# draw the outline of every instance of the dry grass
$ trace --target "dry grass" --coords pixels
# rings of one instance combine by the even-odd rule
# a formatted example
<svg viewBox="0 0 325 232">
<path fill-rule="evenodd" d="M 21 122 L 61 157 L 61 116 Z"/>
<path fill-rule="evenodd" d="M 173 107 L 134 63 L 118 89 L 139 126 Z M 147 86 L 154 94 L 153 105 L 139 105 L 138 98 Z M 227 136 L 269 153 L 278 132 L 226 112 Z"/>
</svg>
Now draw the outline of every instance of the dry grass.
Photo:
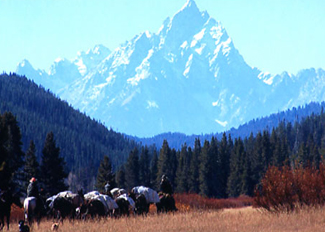
<svg viewBox="0 0 325 232">
<path fill-rule="evenodd" d="M 154 231 L 161 232 L 175 231 L 179 232 L 212 231 L 234 231 L 247 232 L 258 231 L 262 232 L 277 231 L 325 231 L 325 209 L 321 208 L 306 208 L 289 214 L 285 213 L 280 213 L 276 214 L 263 211 L 250 207 L 243 208 L 218 210 L 199 210 L 183 211 L 173 214 L 166 214 L 158 215 L 152 212 L 146 217 L 136 217 L 132 216 L 128 218 L 112 219 L 105 219 L 90 221 L 76 221 L 72 222 L 66 221 L 60 226 L 58 231 L 101 232 L 109 231 L 120 232 L 129 232 L 133 231 L 150 232 Z M 31 232 L 43 232 L 50 231 L 52 221 L 42 221 L 38 228 L 36 225 L 32 228 Z M 18 231 L 17 223 L 11 225 L 10 231 Z"/>
</svg>

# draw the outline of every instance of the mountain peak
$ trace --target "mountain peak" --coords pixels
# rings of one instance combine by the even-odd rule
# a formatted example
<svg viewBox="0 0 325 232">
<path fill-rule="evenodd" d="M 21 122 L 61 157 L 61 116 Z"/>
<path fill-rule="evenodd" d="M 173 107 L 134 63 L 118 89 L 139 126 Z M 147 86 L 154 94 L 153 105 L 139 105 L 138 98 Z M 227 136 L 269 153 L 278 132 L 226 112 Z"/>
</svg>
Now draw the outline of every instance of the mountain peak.
<svg viewBox="0 0 325 232">
<path fill-rule="evenodd" d="M 198 9 L 198 8 L 194 0 L 187 0 L 187 1 L 184 6 L 183 6 L 181 10 L 185 9 L 186 8 L 191 8 L 192 7 Z"/>
</svg>

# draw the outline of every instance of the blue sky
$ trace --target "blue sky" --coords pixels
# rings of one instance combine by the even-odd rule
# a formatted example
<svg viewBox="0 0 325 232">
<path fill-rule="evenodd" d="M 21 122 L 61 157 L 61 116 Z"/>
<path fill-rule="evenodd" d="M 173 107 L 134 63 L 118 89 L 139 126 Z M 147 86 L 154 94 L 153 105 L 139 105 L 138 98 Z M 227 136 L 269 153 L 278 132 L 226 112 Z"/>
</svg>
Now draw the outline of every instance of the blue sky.
<svg viewBox="0 0 325 232">
<path fill-rule="evenodd" d="M 102 44 L 113 50 L 125 41 L 146 30 L 154 33 L 158 31 L 165 18 L 173 16 L 185 4 L 186 0 L 54 0 L 0 0 L 0 71 L 15 71 L 17 63 L 24 59 L 29 60 L 34 68 L 47 70 L 57 57 L 72 59 L 76 56 L 78 51 L 85 51 L 97 44 Z M 234 42 L 236 47 L 250 66 L 257 67 L 263 71 L 275 74 L 287 71 L 296 74 L 299 70 L 312 67 L 325 69 L 325 1 L 320 0 L 195 0 L 196 4 L 201 11 L 206 10 L 212 17 L 221 22 Z"/>
</svg>

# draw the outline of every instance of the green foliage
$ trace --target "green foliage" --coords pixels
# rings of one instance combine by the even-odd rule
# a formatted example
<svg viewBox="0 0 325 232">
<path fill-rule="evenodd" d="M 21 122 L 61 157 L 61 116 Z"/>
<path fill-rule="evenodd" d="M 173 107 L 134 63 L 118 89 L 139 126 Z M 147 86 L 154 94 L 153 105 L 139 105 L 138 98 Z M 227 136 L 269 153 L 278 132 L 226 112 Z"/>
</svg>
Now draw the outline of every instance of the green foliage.
<svg viewBox="0 0 325 232">
<path fill-rule="evenodd" d="M 17 118 L 21 132 L 21 150 L 26 151 L 32 139 L 35 144 L 37 160 L 41 160 L 44 139 L 50 130 L 56 135 L 56 142 L 60 149 L 61 153 L 65 160 L 67 169 L 76 177 L 75 181 L 82 185 L 86 191 L 93 189 L 93 181 L 100 163 L 104 155 L 108 154 L 111 161 L 113 170 L 116 171 L 118 167 L 125 163 L 130 151 L 138 144 L 128 139 L 123 135 L 107 128 L 99 122 L 94 120 L 69 106 L 67 102 L 60 100 L 51 93 L 38 86 L 24 77 L 13 75 L 2 74 L 0 77 L 0 114 L 9 111 Z M 2 130 L 0 134 L 8 134 Z M 1 156 L 5 156 L 4 152 L 0 152 Z M 5 165 L 2 158 L 1 164 Z M 15 163 L 20 166 L 20 162 Z"/>
<path fill-rule="evenodd" d="M 115 176 L 115 174 L 113 173 L 111 161 L 107 155 L 105 155 L 99 166 L 96 181 L 96 186 L 95 184 L 96 189 L 100 192 L 104 192 L 105 188 L 104 188 L 107 183 L 109 184 L 111 189 L 116 187 Z"/>
<path fill-rule="evenodd" d="M 60 155 L 60 148 L 56 146 L 56 142 L 55 141 L 53 132 L 49 132 L 46 137 L 43 150 L 42 151 L 42 162 L 40 168 L 41 174 L 40 178 L 42 183 L 44 187 L 45 193 L 51 196 L 56 194 L 61 191 L 66 190 L 68 186 L 64 182 L 68 175 L 65 171 L 65 163 L 64 159 Z"/>
<path fill-rule="evenodd" d="M 34 142 L 31 139 L 30 143 L 29 148 L 26 153 L 25 157 L 24 174 L 24 189 L 28 189 L 27 188 L 29 182 L 28 181 L 33 177 L 35 177 L 37 179 L 41 178 L 40 177 L 40 169 L 39 171 L 40 166 L 37 160 L 36 155 L 36 150 Z"/>
<path fill-rule="evenodd" d="M 137 147 L 136 147 L 131 151 L 125 166 L 125 170 L 126 188 L 127 190 L 131 190 L 134 187 L 139 185 L 140 184 L 139 179 L 139 175 L 140 171 L 139 166 L 139 152 Z"/>
<path fill-rule="evenodd" d="M 151 179 L 150 167 L 150 163 L 149 150 L 147 146 L 143 147 L 142 146 L 139 162 L 139 181 L 142 185 L 146 186 L 151 187 Z"/>
<path fill-rule="evenodd" d="M 24 154 L 21 148 L 22 143 L 21 140 L 21 135 L 17 120 L 13 114 L 9 112 L 7 112 L 0 116 L 0 189 L 7 189 L 11 187 L 18 186 L 18 183 L 22 180 L 19 177 L 19 170 L 23 165 L 23 160 Z"/>
</svg>

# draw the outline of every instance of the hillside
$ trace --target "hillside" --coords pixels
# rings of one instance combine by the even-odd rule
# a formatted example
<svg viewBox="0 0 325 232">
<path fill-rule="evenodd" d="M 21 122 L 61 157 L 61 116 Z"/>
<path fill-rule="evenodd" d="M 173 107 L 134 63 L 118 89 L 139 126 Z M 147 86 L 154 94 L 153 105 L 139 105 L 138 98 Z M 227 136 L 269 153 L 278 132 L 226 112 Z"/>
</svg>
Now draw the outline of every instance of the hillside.
<svg viewBox="0 0 325 232">
<path fill-rule="evenodd" d="M 263 131 L 267 129 L 270 133 L 273 128 L 277 127 L 279 123 L 284 121 L 292 123 L 299 122 L 308 116 L 315 114 L 319 114 L 325 106 L 325 102 L 319 103 L 312 102 L 302 107 L 292 108 L 292 109 L 276 113 L 266 117 L 257 118 L 235 128 L 225 131 L 226 134 L 230 134 L 232 138 L 245 137 L 249 137 L 252 132 L 255 136 L 259 132 Z M 171 147 L 177 149 L 181 149 L 182 145 L 186 143 L 189 146 L 193 146 L 196 138 L 200 138 L 201 141 L 207 140 L 211 140 L 213 136 L 221 140 L 223 132 L 220 133 L 203 134 L 191 135 L 186 135 L 182 133 L 165 133 L 161 134 L 148 138 L 142 138 L 131 136 L 129 138 L 140 143 L 144 145 L 149 145 L 154 144 L 158 147 L 162 146 L 164 140 L 166 139 Z"/>
<path fill-rule="evenodd" d="M 67 168 L 79 177 L 84 173 L 84 178 L 93 178 L 97 173 L 98 166 L 104 155 L 108 155 L 112 162 L 114 169 L 124 163 L 129 154 L 129 151 L 137 145 L 128 139 L 123 135 L 107 129 L 104 125 L 75 110 L 65 102 L 59 99 L 50 92 L 21 76 L 2 74 L 0 77 L 0 114 L 8 111 L 12 112 L 16 117 L 22 134 L 23 150 L 26 151 L 29 145 L 30 140 L 33 140 L 36 146 L 37 157 L 40 158 L 47 132 L 53 131 L 57 145 L 61 150 L 61 156 L 63 156 L 67 164 Z M 89 180 L 83 180 L 89 183 Z"/>
</svg>

